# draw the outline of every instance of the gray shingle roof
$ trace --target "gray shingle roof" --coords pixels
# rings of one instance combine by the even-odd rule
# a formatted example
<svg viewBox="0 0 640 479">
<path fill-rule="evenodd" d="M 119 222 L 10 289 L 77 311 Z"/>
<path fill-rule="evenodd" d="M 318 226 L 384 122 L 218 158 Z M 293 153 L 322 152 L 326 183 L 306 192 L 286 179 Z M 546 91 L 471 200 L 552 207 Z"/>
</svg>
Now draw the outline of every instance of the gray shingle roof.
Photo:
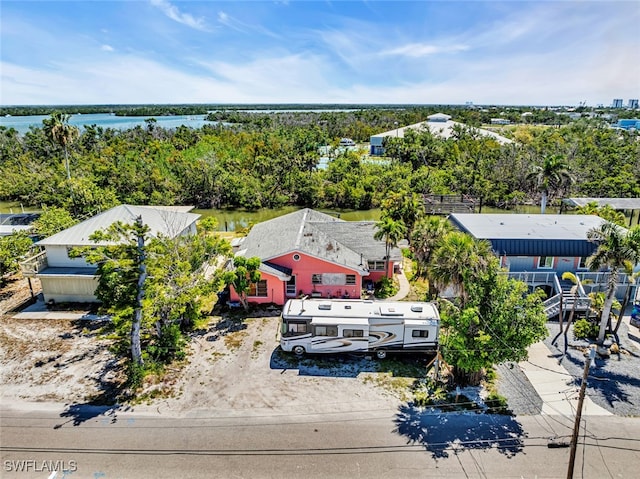
<svg viewBox="0 0 640 479">
<path fill-rule="evenodd" d="M 88 246 L 97 245 L 88 238 L 96 231 L 107 228 L 117 221 L 127 224 L 132 224 L 138 216 L 142 216 L 143 223 L 150 228 L 150 236 L 155 237 L 161 235 L 175 238 L 196 221 L 201 215 L 183 212 L 184 210 L 171 207 L 157 206 L 146 206 L 120 205 L 106 211 L 56 234 L 42 240 L 36 244 L 41 245 Z"/>
<path fill-rule="evenodd" d="M 373 239 L 374 222 L 350 222 L 310 209 L 301 210 L 261 223 L 254 226 L 240 247 L 243 248 L 237 253 L 247 257 L 258 256 L 264 261 L 295 251 L 354 269 L 364 273 L 367 269 L 366 260 L 371 259 L 382 259 L 384 255 L 384 243 Z"/>
</svg>

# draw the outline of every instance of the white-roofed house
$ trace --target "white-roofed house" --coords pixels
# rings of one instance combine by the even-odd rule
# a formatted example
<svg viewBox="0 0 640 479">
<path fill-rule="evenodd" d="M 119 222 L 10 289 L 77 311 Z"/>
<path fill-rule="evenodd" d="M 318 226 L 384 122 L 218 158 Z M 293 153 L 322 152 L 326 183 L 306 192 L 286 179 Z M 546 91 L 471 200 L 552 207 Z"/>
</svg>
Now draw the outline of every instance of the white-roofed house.
<svg viewBox="0 0 640 479">
<path fill-rule="evenodd" d="M 45 301 L 66 302 L 96 302 L 95 291 L 97 284 L 97 265 L 88 263 L 81 257 L 73 258 L 68 254 L 74 247 L 99 246 L 89 238 L 96 231 L 103 230 L 115 223 L 133 224 L 139 216 L 145 225 L 149 227 L 149 236 L 153 237 L 164 236 L 172 238 L 187 234 L 196 234 L 196 222 L 200 215 L 189 213 L 192 207 L 148 206 L 119 205 L 36 243 L 44 250 L 37 255 L 24 261 L 21 266 L 24 277 L 36 277 L 40 280 Z"/>
<path fill-rule="evenodd" d="M 391 137 L 404 138 L 406 130 L 422 131 L 429 130 L 432 135 L 445 139 L 451 138 L 454 134 L 456 127 L 467 127 L 467 125 L 458 122 L 452 121 L 450 116 L 442 113 L 437 113 L 427 117 L 427 121 L 410 125 L 374 135 L 370 137 L 370 155 L 384 155 L 385 151 L 384 144 L 385 139 Z M 473 132 L 483 136 L 492 138 L 501 145 L 513 143 L 513 141 L 494 132 L 485 129 L 470 127 Z"/>
</svg>

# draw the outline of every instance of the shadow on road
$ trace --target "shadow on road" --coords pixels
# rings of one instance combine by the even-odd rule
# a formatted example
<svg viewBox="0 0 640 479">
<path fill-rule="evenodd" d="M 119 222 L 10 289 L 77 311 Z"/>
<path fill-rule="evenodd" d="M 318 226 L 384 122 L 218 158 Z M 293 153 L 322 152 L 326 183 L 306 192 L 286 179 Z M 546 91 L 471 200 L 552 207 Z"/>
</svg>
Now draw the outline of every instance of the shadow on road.
<svg viewBox="0 0 640 479">
<path fill-rule="evenodd" d="M 450 453 L 467 449 L 495 449 L 509 457 L 523 451 L 524 430 L 514 417 L 509 415 L 466 413 L 444 413 L 434 409 L 425 409 L 406 404 L 401 406 L 394 420 L 396 427 L 395 432 L 407 438 L 408 442 L 420 444 L 436 458 L 447 458 Z"/>
<path fill-rule="evenodd" d="M 278 347 L 273 350 L 270 360 L 270 369 L 297 370 L 300 376 L 333 377 L 356 377 L 362 373 L 387 373 L 396 377 L 419 377 L 424 376 L 426 365 L 431 357 L 407 354 L 394 356 L 381 360 L 374 359 L 370 356 L 342 353 L 344 354 L 325 354 L 307 355 L 300 357 L 284 352 Z"/>
<path fill-rule="evenodd" d="M 117 411 L 121 410 L 121 405 L 111 406 L 96 406 L 88 404 L 71 404 L 59 415 L 63 418 L 69 418 L 68 420 L 54 426 L 54 429 L 59 429 L 68 424 L 75 426 L 78 426 L 85 422 L 102 417 L 100 421 L 113 424 L 117 422 Z"/>
</svg>

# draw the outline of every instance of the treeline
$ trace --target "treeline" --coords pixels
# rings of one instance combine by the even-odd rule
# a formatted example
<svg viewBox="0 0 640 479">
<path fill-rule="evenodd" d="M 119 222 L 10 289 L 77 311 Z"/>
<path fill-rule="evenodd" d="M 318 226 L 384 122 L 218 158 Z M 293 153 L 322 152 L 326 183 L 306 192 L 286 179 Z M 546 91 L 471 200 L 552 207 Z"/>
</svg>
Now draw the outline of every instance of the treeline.
<svg viewBox="0 0 640 479">
<path fill-rule="evenodd" d="M 425 120 L 436 108 L 373 109 L 329 112 L 276 112 L 265 114 L 234 112 L 233 124 L 206 125 L 200 129 L 187 128 L 165 129 L 150 121 L 144 126 L 126 130 L 88 126 L 63 147 L 49 137 L 45 129 L 32 127 L 24 136 L 12 129 L 0 128 L 0 201 L 20 201 L 23 205 L 64 207 L 79 217 L 120 204 L 188 204 L 202 207 L 259 209 L 291 205 L 311 207 L 362 209 L 377 208 L 390 192 L 404 191 L 425 194 L 466 194 L 481 198 L 484 204 L 505 207 L 539 201 L 541 186 L 532 180 L 532 172 L 552 156 L 560 156 L 574 182 L 547 186 L 551 202 L 562 196 L 640 197 L 640 144 L 637 133 L 610 129 L 600 122 L 583 120 L 553 127 L 523 125 L 504 127 L 501 132 L 516 141 L 507 146 L 463 128 L 450 139 L 435 138 L 427 131 L 407 134 L 405 140 L 389 140 L 386 161 L 336 149 L 326 169 L 318 169 L 320 145 L 338 145 L 339 138 L 348 137 L 363 143 L 373 134 Z M 452 119 L 464 122 L 473 111 L 459 109 Z M 69 164 L 69 180 L 65 169 L 65 150 Z"/>
</svg>

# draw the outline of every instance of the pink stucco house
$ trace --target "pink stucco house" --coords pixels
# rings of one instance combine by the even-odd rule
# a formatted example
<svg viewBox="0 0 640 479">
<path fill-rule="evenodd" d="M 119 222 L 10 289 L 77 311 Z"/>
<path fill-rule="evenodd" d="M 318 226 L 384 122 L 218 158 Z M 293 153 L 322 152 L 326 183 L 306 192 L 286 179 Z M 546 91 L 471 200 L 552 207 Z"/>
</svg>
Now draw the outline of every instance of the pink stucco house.
<svg viewBox="0 0 640 479">
<path fill-rule="evenodd" d="M 247 236 L 234 243 L 235 254 L 249 258 L 256 256 L 263 260 L 260 269 L 262 280 L 252 288 L 248 298 L 250 303 L 270 303 L 282 305 L 290 298 L 306 295 L 313 297 L 340 297 L 359 298 L 367 286 L 378 281 L 385 276 L 385 241 L 374 240 L 375 222 L 347 221 L 310 209 L 303 209 L 298 211 L 255 225 Z M 393 248 L 390 255 L 390 272 L 394 271 L 401 262 L 401 254 L 399 248 Z M 238 301 L 238 296 L 231 287 L 230 301 Z"/>
</svg>

